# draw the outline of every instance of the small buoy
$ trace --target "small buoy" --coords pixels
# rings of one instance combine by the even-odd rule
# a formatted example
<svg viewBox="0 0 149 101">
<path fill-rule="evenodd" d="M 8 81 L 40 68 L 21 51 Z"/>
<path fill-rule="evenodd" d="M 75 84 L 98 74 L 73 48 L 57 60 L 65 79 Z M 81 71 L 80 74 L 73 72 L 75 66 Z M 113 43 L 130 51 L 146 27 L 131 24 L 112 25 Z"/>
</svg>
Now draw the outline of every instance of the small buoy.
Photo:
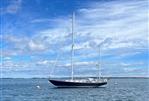
<svg viewBox="0 0 149 101">
<path fill-rule="evenodd" d="M 39 85 L 35 87 L 39 88 L 37 89 L 40 89 L 40 86 Z"/>
<path fill-rule="evenodd" d="M 114 84 L 116 85 L 119 84 L 115 82 Z"/>
</svg>

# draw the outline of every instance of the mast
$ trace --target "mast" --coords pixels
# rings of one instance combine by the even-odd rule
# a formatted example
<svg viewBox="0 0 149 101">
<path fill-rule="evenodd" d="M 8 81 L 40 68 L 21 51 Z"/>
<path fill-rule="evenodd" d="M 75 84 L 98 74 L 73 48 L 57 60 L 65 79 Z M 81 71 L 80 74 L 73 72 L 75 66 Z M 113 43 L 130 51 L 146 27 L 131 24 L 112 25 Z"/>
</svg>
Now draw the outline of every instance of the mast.
<svg viewBox="0 0 149 101">
<path fill-rule="evenodd" d="M 100 79 L 100 73 L 101 61 L 100 54 L 101 56 L 100 52 L 101 54 L 100 50 L 101 52 L 100 48 L 100 44 L 99 46 L 98 49 L 99 47 L 98 52 L 99 56 L 98 63 L 98 79 Z"/>
<path fill-rule="evenodd" d="M 72 18 L 72 44 L 71 57 L 71 78 L 73 81 L 74 77 L 74 66 L 73 62 L 74 52 L 74 21 L 75 13 L 73 11 Z"/>
</svg>

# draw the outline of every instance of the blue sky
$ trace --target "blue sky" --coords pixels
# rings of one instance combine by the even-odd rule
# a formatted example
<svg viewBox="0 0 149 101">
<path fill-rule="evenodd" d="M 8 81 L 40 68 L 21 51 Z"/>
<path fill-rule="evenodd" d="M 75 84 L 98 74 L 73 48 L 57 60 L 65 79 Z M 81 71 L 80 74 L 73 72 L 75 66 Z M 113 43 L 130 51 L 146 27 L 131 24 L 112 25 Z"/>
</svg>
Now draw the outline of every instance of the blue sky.
<svg viewBox="0 0 149 101">
<path fill-rule="evenodd" d="M 74 58 L 75 68 L 74 72 L 75 76 L 97 76 L 97 69 L 96 65 L 98 61 L 98 46 L 101 45 L 101 67 L 100 69 L 103 76 L 149 76 L 148 55 L 148 10 L 148 1 L 146 0 L 101 0 L 1 0 L 0 11 L 1 9 L 1 31 L 0 35 L 1 39 L 1 73 L 1 77 L 22 77 L 26 78 L 31 77 L 47 77 L 51 74 L 53 76 L 70 76 L 71 74 L 70 62 L 71 40 L 71 18 L 72 12 L 75 12 L 75 32 L 74 36 L 75 44 L 75 54 Z M 57 59 L 56 67 L 54 67 L 56 59 Z"/>
</svg>

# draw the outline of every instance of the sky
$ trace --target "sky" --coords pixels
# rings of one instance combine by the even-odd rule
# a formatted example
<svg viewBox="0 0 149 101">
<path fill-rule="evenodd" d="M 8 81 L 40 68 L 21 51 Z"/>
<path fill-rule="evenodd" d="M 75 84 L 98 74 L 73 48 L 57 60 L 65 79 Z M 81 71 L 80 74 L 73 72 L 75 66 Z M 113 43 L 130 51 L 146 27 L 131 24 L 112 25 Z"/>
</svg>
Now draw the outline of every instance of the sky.
<svg viewBox="0 0 149 101">
<path fill-rule="evenodd" d="M 1 77 L 4 78 L 21 78 L 44 77 L 50 77 L 48 76 L 56 77 L 71 76 L 71 46 L 72 42 L 71 37 L 71 23 L 72 13 L 75 12 L 74 33 L 74 55 L 73 59 L 74 63 L 74 76 L 97 76 L 98 72 L 97 64 L 100 58 L 100 74 L 101 76 L 136 77 L 149 77 L 148 52 L 148 39 L 149 41 L 148 32 L 148 4 L 148 0 L 0 0 L 1 4 L 0 6 L 1 28 L 0 36 L 1 42 L 1 65 L 0 63 Z M 99 54 L 99 46 L 100 48 L 100 57 Z"/>
</svg>

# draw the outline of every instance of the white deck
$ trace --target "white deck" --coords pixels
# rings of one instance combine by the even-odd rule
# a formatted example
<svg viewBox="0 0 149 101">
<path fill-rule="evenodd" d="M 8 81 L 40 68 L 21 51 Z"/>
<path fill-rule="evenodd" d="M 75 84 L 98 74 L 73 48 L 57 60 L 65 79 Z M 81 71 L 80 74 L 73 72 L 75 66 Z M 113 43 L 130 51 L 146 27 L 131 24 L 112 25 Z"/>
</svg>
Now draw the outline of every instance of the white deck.
<svg viewBox="0 0 149 101">
<path fill-rule="evenodd" d="M 107 82 L 107 79 L 97 79 L 90 78 L 86 79 L 77 79 L 79 80 L 76 79 L 72 80 L 68 79 L 70 80 L 66 80 L 64 81 L 70 82 L 74 82 L 87 83 L 98 83 Z"/>
</svg>

